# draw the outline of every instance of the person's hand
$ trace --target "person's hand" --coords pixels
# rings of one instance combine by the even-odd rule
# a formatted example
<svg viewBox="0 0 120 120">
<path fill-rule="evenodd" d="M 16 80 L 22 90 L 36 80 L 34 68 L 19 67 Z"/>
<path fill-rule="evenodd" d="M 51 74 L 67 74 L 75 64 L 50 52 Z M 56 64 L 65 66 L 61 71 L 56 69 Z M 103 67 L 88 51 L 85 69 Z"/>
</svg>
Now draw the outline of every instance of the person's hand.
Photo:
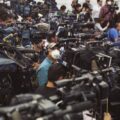
<svg viewBox="0 0 120 120">
<path fill-rule="evenodd" d="M 38 63 L 34 63 L 32 66 L 34 70 L 37 70 L 38 69 L 40 64 Z"/>
<path fill-rule="evenodd" d="M 104 113 L 104 120 L 112 120 L 110 113 Z"/>
</svg>

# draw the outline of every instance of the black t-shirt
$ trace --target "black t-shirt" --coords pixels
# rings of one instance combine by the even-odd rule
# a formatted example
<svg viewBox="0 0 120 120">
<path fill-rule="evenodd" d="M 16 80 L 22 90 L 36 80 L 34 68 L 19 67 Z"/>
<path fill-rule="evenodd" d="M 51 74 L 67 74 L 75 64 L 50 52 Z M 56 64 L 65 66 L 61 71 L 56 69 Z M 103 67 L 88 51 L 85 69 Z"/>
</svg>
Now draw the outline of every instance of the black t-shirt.
<svg viewBox="0 0 120 120">
<path fill-rule="evenodd" d="M 48 98 L 56 93 L 57 89 L 55 88 L 43 87 L 39 87 L 36 92 L 37 94 L 41 94 L 42 95 L 46 98 Z"/>
</svg>

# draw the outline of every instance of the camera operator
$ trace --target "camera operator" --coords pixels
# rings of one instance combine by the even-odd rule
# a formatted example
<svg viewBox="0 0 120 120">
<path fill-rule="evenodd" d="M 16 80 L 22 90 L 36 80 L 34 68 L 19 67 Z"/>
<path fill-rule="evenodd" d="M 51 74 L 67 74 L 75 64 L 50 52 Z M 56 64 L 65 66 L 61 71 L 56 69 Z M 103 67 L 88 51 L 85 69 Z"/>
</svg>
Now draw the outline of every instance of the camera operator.
<svg viewBox="0 0 120 120">
<path fill-rule="evenodd" d="M 79 18 L 81 22 L 86 22 L 93 21 L 92 16 L 92 10 L 88 5 L 87 3 L 84 3 L 82 8 L 82 12 L 81 10 Z"/>
<path fill-rule="evenodd" d="M 59 8 L 61 9 L 57 12 L 57 15 L 62 17 L 63 16 L 66 14 L 65 10 L 66 12 L 66 7 L 67 6 L 63 5 Z"/>
<path fill-rule="evenodd" d="M 60 59 L 60 51 L 55 47 L 55 43 L 54 46 L 52 42 L 51 45 L 50 43 L 46 52 L 47 56 L 43 62 L 42 62 L 37 70 L 37 79 L 39 83 L 39 86 L 43 86 L 42 87 L 46 86 L 46 85 L 48 78 L 48 70 L 51 65 L 57 62 L 58 59 Z"/>
<path fill-rule="evenodd" d="M 50 30 L 47 36 L 47 41 L 45 46 L 49 45 L 51 43 L 58 43 L 58 37 L 56 36 L 56 32 L 51 30 L 51 32 Z"/>
<path fill-rule="evenodd" d="M 45 43 L 44 39 L 40 38 L 36 38 L 38 37 L 34 38 L 34 41 L 32 41 L 32 47 L 34 51 L 35 49 L 35 53 L 36 51 L 39 55 L 39 59 L 40 63 L 42 63 L 46 56 L 44 48 L 45 47 Z"/>
<path fill-rule="evenodd" d="M 100 11 L 102 6 L 102 0 L 97 0 L 97 3 L 94 7 L 93 5 L 93 9 L 92 14 L 93 18 L 99 18 Z"/>
<path fill-rule="evenodd" d="M 36 92 L 39 94 L 40 94 L 46 97 L 47 98 L 51 97 L 50 96 L 55 94 L 57 90 L 56 88 L 55 81 L 63 79 L 66 74 L 66 72 L 65 68 L 62 64 L 58 63 L 54 64 L 49 68 L 48 73 L 48 81 L 45 87 L 39 87 Z"/>
<path fill-rule="evenodd" d="M 103 28 L 104 27 L 108 24 L 107 23 L 113 20 L 116 13 L 116 8 L 114 8 L 113 4 L 114 6 L 114 1 L 112 0 L 106 0 L 106 4 L 101 8 L 99 17 L 104 20 L 101 21 L 103 21 L 102 24 Z"/>
</svg>

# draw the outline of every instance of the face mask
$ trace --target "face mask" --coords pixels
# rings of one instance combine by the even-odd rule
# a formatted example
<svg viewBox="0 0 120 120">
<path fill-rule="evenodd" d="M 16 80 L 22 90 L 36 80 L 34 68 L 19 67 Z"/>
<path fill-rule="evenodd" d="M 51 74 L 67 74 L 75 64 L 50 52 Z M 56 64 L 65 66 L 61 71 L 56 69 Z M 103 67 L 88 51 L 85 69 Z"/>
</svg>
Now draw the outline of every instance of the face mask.
<svg viewBox="0 0 120 120">
<path fill-rule="evenodd" d="M 60 57 L 60 51 L 56 49 L 52 51 L 51 50 L 51 55 L 53 59 L 58 60 L 56 59 L 60 59 L 61 55 Z"/>
<path fill-rule="evenodd" d="M 110 1 L 108 1 L 107 4 L 110 5 L 113 3 Z"/>
</svg>

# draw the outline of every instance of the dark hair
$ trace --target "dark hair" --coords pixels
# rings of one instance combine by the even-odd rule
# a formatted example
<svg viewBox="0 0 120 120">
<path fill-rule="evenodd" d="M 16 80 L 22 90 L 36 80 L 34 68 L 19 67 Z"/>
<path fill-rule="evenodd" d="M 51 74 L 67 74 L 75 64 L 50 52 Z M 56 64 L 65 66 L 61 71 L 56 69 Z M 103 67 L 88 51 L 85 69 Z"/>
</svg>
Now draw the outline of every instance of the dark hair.
<svg viewBox="0 0 120 120">
<path fill-rule="evenodd" d="M 102 0 L 97 0 L 97 3 L 101 1 Z"/>
<path fill-rule="evenodd" d="M 38 32 L 31 34 L 31 40 L 32 44 L 38 44 L 44 40 L 42 39 L 46 39 L 46 33 L 43 33 Z"/>
<path fill-rule="evenodd" d="M 55 31 L 51 31 L 48 33 L 47 40 L 49 42 L 51 42 L 51 38 L 55 37 L 56 36 L 56 32 Z"/>
<path fill-rule="evenodd" d="M 63 76 L 64 77 L 66 73 L 66 69 L 62 64 L 58 63 L 57 63 L 55 64 L 54 64 L 49 68 L 48 73 L 48 80 L 54 82 L 58 80 L 59 78 L 59 77 Z"/>
<path fill-rule="evenodd" d="M 60 8 L 60 10 L 65 10 L 66 8 L 65 4 L 64 6 L 63 4 Z"/>
<path fill-rule="evenodd" d="M 31 59 L 33 63 L 36 62 L 38 62 L 40 58 L 39 59 L 39 54 L 35 53 L 35 54 L 31 56 Z"/>
<path fill-rule="evenodd" d="M 0 6 L 0 19 L 4 21 L 8 19 L 10 16 L 8 13 L 6 8 L 2 7 L 1 3 Z"/>
<path fill-rule="evenodd" d="M 81 7 L 81 4 L 76 4 L 75 8 L 76 6 L 76 8 Z"/>
<path fill-rule="evenodd" d="M 84 3 L 83 6 L 83 8 L 87 8 L 90 9 L 88 4 L 86 3 Z"/>
</svg>

